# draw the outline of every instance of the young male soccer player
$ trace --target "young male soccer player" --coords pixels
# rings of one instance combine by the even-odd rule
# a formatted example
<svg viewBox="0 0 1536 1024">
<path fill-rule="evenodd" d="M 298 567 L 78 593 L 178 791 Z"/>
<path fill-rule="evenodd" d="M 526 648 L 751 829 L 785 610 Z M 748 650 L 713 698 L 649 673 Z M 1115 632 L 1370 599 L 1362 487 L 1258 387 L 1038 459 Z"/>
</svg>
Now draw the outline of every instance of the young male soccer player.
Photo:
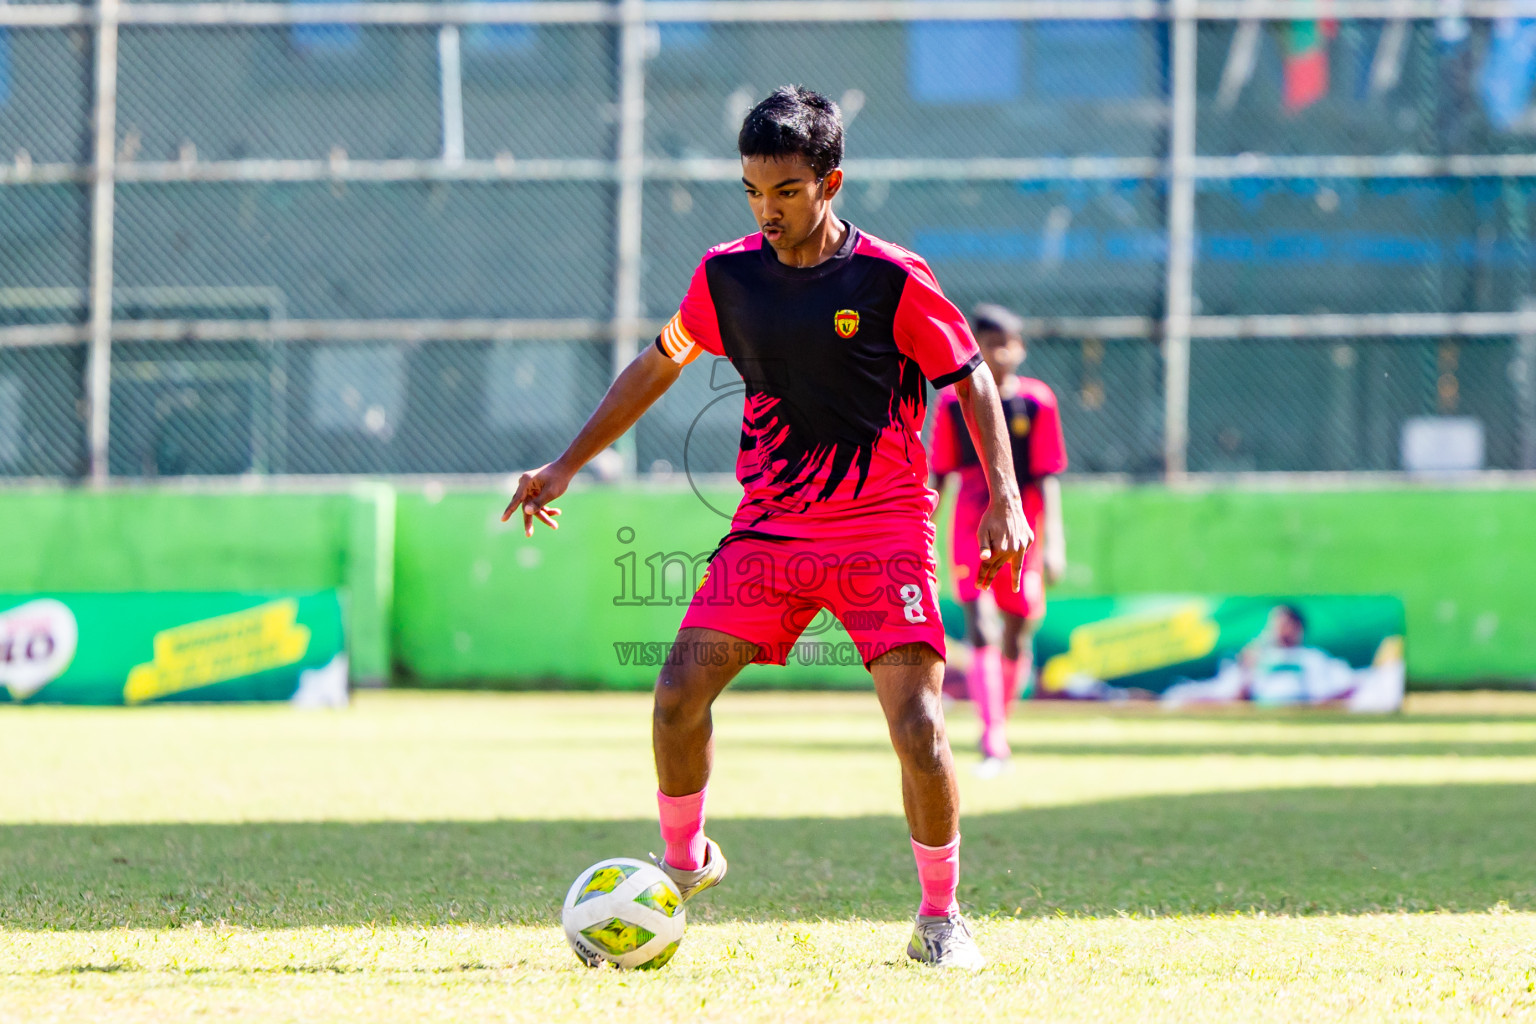
<svg viewBox="0 0 1536 1024">
<path fill-rule="evenodd" d="M 842 620 L 872 678 L 901 767 L 903 799 L 923 894 L 908 955 L 939 966 L 975 969 L 984 962 L 956 905 L 959 837 L 957 791 L 940 698 L 945 641 L 937 605 L 928 467 L 919 434 L 924 418 L 924 381 L 955 388 L 990 485 L 990 499 L 979 519 L 979 585 L 1020 568 L 1031 537 L 1021 509 L 1001 403 L 962 314 L 945 298 L 924 261 L 837 218 L 831 206 L 842 185 L 843 127 L 835 104 L 807 89 L 785 86 L 750 111 L 739 134 L 744 190 L 760 231 L 707 251 L 678 310 L 651 347 L 624 370 L 561 458 L 522 477 L 503 519 L 521 507 L 528 535 L 536 519 L 555 527 L 553 501 L 582 465 L 618 439 L 701 352 L 727 356 L 747 383 L 737 473 L 745 495 L 684 618 L 655 690 L 653 734 L 664 857 L 659 862 L 687 900 L 724 879 L 727 863 L 718 845 L 704 836 L 704 799 L 713 756 L 711 704 L 747 663 L 784 664 L 791 645 L 822 607 Z"/>
<path fill-rule="evenodd" d="M 991 498 L 985 471 L 968 434 L 962 401 L 952 393 L 943 394 L 937 410 L 931 451 L 933 467 L 941 491 L 946 476 L 957 475 L 960 480 L 951 534 L 951 566 L 957 596 L 965 612 L 967 635 L 973 654 L 967 678 L 969 694 L 983 725 L 978 775 L 991 778 L 1004 769 L 1011 753 L 1006 737 L 1006 715 L 1032 670 L 1032 637 L 1045 612 L 1045 582 L 1059 579 L 1065 567 L 1065 542 L 1060 505 L 1060 487 L 1055 475 L 1067 469 L 1067 459 L 1056 396 L 1044 382 L 1016 373 L 1027 355 L 1020 317 L 1002 306 L 982 303 L 974 312 L 975 334 L 985 363 L 1000 392 L 1011 441 L 1013 462 L 1029 526 L 1039 540 L 1026 553 L 1022 587 L 1005 575 L 991 589 L 1002 620 L 1001 651 L 993 640 L 991 618 L 982 614 L 978 581 L 980 562 L 974 531 Z"/>
</svg>

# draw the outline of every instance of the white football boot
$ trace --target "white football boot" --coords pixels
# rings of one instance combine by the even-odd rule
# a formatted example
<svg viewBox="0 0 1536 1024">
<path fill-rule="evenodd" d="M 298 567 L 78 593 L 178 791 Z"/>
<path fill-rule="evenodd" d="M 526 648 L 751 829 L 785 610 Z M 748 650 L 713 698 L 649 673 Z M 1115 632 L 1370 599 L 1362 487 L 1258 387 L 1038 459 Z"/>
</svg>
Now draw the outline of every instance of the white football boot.
<svg viewBox="0 0 1536 1024">
<path fill-rule="evenodd" d="M 907 947 L 907 954 L 910 958 L 935 967 L 971 971 L 981 970 L 985 965 L 985 960 L 977 947 L 969 926 L 957 910 L 945 915 L 917 915 L 912 936 Z"/>
<path fill-rule="evenodd" d="M 695 870 L 680 869 L 669 864 L 662 858 L 650 853 L 650 859 L 674 882 L 682 902 L 686 902 L 699 893 L 720 883 L 726 876 L 728 865 L 718 844 L 706 837 L 707 851 L 704 866 Z"/>
<path fill-rule="evenodd" d="M 994 779 L 1012 770 L 1011 759 L 992 756 L 986 757 L 973 768 L 974 775 L 979 779 L 987 780 Z"/>
</svg>

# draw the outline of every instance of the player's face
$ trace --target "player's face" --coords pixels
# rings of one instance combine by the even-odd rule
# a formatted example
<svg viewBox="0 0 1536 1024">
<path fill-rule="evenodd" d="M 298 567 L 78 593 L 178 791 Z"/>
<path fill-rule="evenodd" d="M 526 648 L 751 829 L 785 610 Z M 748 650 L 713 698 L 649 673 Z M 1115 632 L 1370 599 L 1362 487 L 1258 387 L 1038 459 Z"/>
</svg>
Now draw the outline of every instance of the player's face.
<svg viewBox="0 0 1536 1024">
<path fill-rule="evenodd" d="M 1017 371 L 1025 356 L 1025 349 L 1023 341 L 1020 337 L 996 330 L 984 330 L 977 333 L 977 343 L 984 360 L 995 378 L 1001 379 Z"/>
<path fill-rule="evenodd" d="M 841 186 L 842 171 L 835 168 L 819 181 L 810 167 L 801 157 L 786 158 L 742 157 L 743 183 L 749 204 L 766 241 L 777 250 L 792 250 L 806 243 L 832 213 L 832 200 Z"/>
<path fill-rule="evenodd" d="M 1304 630 L 1301 623 L 1283 609 L 1276 609 L 1272 614 L 1272 619 L 1276 641 L 1280 646 L 1289 647 L 1296 647 L 1302 644 L 1304 637 Z"/>
</svg>

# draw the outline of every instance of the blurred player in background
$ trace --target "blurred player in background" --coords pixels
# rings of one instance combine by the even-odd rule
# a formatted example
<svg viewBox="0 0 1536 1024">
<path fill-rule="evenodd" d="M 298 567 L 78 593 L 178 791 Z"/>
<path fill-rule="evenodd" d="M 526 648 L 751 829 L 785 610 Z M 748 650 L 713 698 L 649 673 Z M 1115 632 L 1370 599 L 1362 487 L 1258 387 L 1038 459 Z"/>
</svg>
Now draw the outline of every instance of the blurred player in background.
<svg viewBox="0 0 1536 1024">
<path fill-rule="evenodd" d="M 783 664 L 806 626 L 825 607 L 841 620 L 872 678 L 902 770 L 902 792 L 922 896 L 907 955 L 932 965 L 975 970 L 983 961 L 955 899 L 959 868 L 958 794 L 940 699 L 945 641 L 939 612 L 932 517 L 935 501 L 920 433 L 925 417 L 925 384 L 953 386 L 957 411 L 979 451 L 977 478 L 989 495 L 977 516 L 977 584 L 1020 572 L 1030 536 L 1014 473 L 1008 429 L 993 376 L 979 369 L 983 360 L 968 326 L 919 256 L 868 235 L 836 216 L 831 205 L 842 184 L 843 125 L 835 104 L 810 90 L 785 86 L 749 112 L 738 137 L 743 186 L 760 231 L 706 252 L 679 307 L 656 341 L 624 370 L 563 456 L 522 478 L 503 519 L 521 509 L 530 536 L 535 518 L 553 527 L 555 510 L 547 507 L 583 465 L 616 441 L 701 353 L 728 357 L 747 385 L 737 472 L 745 494 L 685 616 L 655 690 L 653 736 L 665 869 L 686 901 L 725 878 L 726 858 L 703 832 L 705 793 L 713 762 L 711 703 L 748 663 Z"/>
<path fill-rule="evenodd" d="M 948 475 L 958 476 L 959 485 L 951 533 L 951 565 L 956 594 L 965 612 L 967 641 L 973 649 L 966 688 L 982 722 L 981 750 L 984 757 L 976 774 L 990 778 L 1004 769 L 1011 754 L 1006 735 L 1006 719 L 1013 702 L 1032 679 L 1032 637 L 1045 612 L 1045 583 L 1060 580 L 1066 561 L 1059 481 L 1055 477 L 1067 468 L 1067 458 L 1056 396 L 1044 382 L 1017 374 L 1027 354 L 1021 317 L 996 304 L 981 304 L 973 311 L 974 331 L 983 357 L 1002 399 L 1024 511 L 1036 540 L 1026 554 L 1022 588 L 1005 575 L 997 578 L 990 591 L 1001 618 L 1000 645 L 996 620 L 981 600 L 976 528 L 990 498 L 986 478 L 955 395 L 947 392 L 939 398 L 932 444 L 932 465 L 940 493 Z"/>
<path fill-rule="evenodd" d="M 1372 680 L 1368 672 L 1357 673 L 1349 663 L 1320 648 L 1305 645 L 1307 622 L 1302 610 L 1293 604 L 1283 603 L 1272 608 L 1262 633 L 1243 647 L 1235 660 L 1223 661 L 1215 678 L 1202 681 L 1181 681 L 1163 693 L 1163 700 L 1174 706 L 1205 701 L 1225 702 L 1245 699 L 1267 705 L 1323 703 L 1348 699 L 1359 686 Z"/>
</svg>

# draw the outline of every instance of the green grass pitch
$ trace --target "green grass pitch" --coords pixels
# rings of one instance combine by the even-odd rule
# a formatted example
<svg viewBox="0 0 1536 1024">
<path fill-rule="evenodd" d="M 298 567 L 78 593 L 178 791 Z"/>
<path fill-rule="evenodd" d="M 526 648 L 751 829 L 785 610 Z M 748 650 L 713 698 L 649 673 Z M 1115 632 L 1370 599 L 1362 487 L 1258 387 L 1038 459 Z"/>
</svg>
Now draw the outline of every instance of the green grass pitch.
<svg viewBox="0 0 1536 1024">
<path fill-rule="evenodd" d="M 892 757 L 872 695 L 727 693 L 717 708 L 718 767 L 711 789 L 709 829 L 731 856 L 731 878 L 690 908 L 690 929 L 676 960 L 655 975 L 588 971 L 568 951 L 556 917 L 567 884 L 589 862 L 656 849 L 648 699 L 639 695 L 371 694 L 346 711 L 303 713 L 284 708 L 7 709 L 0 720 L 0 1021 L 770 1021 L 1135 1020 L 1140 1021 L 1515 1020 L 1536 1018 L 1536 701 L 1526 698 L 1418 697 L 1404 717 L 1367 721 L 1330 714 L 1226 714 L 1189 718 L 1131 709 L 1027 707 L 1011 728 L 1017 770 L 987 783 L 969 776 L 976 723 L 965 707 L 951 711 L 965 812 L 961 897 L 992 965 L 978 976 L 949 976 L 906 963 L 902 952 L 917 894 Z"/>
</svg>

